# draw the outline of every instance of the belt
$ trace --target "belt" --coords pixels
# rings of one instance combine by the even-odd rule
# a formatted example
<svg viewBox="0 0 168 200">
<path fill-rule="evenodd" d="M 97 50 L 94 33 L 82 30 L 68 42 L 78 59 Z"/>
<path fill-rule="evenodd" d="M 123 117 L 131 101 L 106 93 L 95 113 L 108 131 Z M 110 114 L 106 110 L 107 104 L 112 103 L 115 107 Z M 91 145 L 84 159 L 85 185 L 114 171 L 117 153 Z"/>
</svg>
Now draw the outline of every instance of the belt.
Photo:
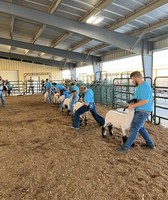
<svg viewBox="0 0 168 200">
<path fill-rule="evenodd" d="M 151 114 L 151 112 L 146 111 L 142 110 L 139 110 L 135 112 L 143 112 L 149 114 Z"/>
</svg>

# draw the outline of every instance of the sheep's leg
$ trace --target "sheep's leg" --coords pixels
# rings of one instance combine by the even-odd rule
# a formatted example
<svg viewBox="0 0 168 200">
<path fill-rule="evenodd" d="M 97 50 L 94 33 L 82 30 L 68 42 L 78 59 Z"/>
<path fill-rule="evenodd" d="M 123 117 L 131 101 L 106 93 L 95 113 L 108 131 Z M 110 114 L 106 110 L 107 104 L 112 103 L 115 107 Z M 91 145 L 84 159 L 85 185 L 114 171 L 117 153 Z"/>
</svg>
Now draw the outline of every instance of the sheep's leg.
<svg viewBox="0 0 168 200">
<path fill-rule="evenodd" d="M 85 115 L 84 122 L 85 120 L 85 125 L 87 125 L 88 124 L 87 113 L 83 114 Z"/>
<path fill-rule="evenodd" d="M 127 138 L 127 136 L 123 136 L 122 139 L 123 140 L 123 144 L 126 142 Z"/>
<path fill-rule="evenodd" d="M 106 136 L 106 127 L 103 126 L 102 129 L 102 137 L 105 138 Z"/>
<path fill-rule="evenodd" d="M 109 127 L 109 134 L 112 135 L 113 135 L 113 126 L 110 122 Z"/>
<path fill-rule="evenodd" d="M 67 113 L 69 117 L 71 111 L 70 111 L 68 108 Z"/>
<path fill-rule="evenodd" d="M 64 103 L 61 109 L 62 112 L 64 112 Z"/>
<path fill-rule="evenodd" d="M 82 126 L 82 116 L 80 116 L 80 126 Z"/>
<path fill-rule="evenodd" d="M 72 114 L 71 116 L 72 122 L 74 118 L 74 114 Z"/>
<path fill-rule="evenodd" d="M 126 134 L 127 136 L 127 134 L 125 129 L 123 127 L 122 130 L 123 138 L 122 136 L 123 144 L 126 142 L 127 138 Z"/>
<path fill-rule="evenodd" d="M 124 129 L 122 129 L 123 135 L 122 139 L 123 141 L 123 145 L 125 143 L 128 137 L 126 135 L 126 130 Z M 134 147 L 134 143 L 130 146 L 133 147 Z"/>
<path fill-rule="evenodd" d="M 105 127 L 108 127 L 109 129 L 109 134 L 112 135 L 113 135 L 113 124 L 112 126 L 111 122 L 108 122 Z"/>
<path fill-rule="evenodd" d="M 108 123 L 102 127 L 102 137 L 105 138 L 106 136 L 106 127 L 110 128 L 109 129 L 109 134 L 112 135 L 113 133 L 113 127 L 111 123 L 110 122 Z"/>
</svg>

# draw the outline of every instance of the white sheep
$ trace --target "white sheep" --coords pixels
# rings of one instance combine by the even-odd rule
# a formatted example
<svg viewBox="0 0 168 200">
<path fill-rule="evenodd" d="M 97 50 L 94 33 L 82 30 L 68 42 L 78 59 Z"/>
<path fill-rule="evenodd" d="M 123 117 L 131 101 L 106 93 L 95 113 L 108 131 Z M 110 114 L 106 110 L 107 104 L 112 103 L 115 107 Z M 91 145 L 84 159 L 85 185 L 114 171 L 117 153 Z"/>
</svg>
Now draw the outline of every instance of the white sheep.
<svg viewBox="0 0 168 200">
<path fill-rule="evenodd" d="M 133 120 L 134 114 L 134 109 L 132 110 L 128 110 L 128 113 L 122 113 L 118 111 L 112 110 L 108 111 L 105 118 L 105 123 L 103 127 L 102 128 L 102 137 L 106 138 L 106 126 L 107 128 L 108 126 L 110 135 L 114 134 L 113 133 L 113 127 L 118 128 L 120 128 L 122 131 L 123 137 L 123 141 L 124 143 L 127 139 L 127 133 L 130 129 L 132 120 Z M 136 103 L 137 101 L 136 99 L 132 99 L 129 103 Z"/>
<path fill-rule="evenodd" d="M 74 105 L 73 110 L 73 117 L 75 113 L 81 106 L 82 108 L 83 104 L 80 102 L 76 102 Z M 82 124 L 82 118 L 84 115 L 84 121 L 86 126 L 88 123 L 88 119 L 87 115 L 88 117 L 88 112 L 85 112 L 84 114 L 80 116 L 80 124 Z"/>
<path fill-rule="evenodd" d="M 68 113 L 69 116 L 70 110 L 70 106 L 73 96 L 72 94 L 70 98 L 65 98 L 64 102 L 63 100 L 62 112 L 65 110 L 63 109 L 67 109 Z"/>
<path fill-rule="evenodd" d="M 44 94 L 44 102 L 46 103 L 48 99 L 48 92 L 47 90 Z"/>
<path fill-rule="evenodd" d="M 53 103 L 59 103 L 59 93 L 54 93 L 53 98 Z"/>
<path fill-rule="evenodd" d="M 58 103 L 62 103 L 65 99 L 65 95 L 61 95 L 58 100 Z"/>
</svg>

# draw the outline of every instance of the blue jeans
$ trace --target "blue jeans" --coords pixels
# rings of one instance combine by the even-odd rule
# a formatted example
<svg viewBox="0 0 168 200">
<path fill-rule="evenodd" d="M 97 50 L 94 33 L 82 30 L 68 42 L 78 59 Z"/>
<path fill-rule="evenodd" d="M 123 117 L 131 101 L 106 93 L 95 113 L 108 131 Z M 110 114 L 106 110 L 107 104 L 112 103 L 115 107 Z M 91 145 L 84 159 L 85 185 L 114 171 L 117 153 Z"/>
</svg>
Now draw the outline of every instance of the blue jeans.
<svg viewBox="0 0 168 200">
<path fill-rule="evenodd" d="M 51 90 L 48 91 L 48 97 L 50 105 L 52 103 Z"/>
<path fill-rule="evenodd" d="M 134 117 L 132 123 L 131 122 L 130 135 L 129 134 L 128 138 L 124 144 L 124 146 L 123 144 L 124 149 L 129 150 L 131 146 L 134 142 L 138 134 L 140 133 L 141 135 L 149 146 L 152 145 L 154 145 L 152 140 L 144 126 L 144 124 L 146 120 L 147 118 L 148 120 L 149 115 L 148 113 L 139 111 L 137 111 L 134 113 Z"/>
<path fill-rule="evenodd" d="M 73 120 L 72 126 L 76 128 L 79 128 L 80 124 L 80 115 L 88 111 L 90 111 L 92 115 L 96 121 L 99 125 L 103 126 L 105 122 L 105 119 L 97 113 L 96 109 L 95 104 L 93 104 L 90 106 L 91 105 L 87 106 L 84 105 L 78 109 L 75 113 Z"/>
<path fill-rule="evenodd" d="M 72 100 L 70 104 L 70 110 L 72 114 L 73 112 L 73 108 L 75 103 L 79 100 L 79 96 L 77 95 L 78 96 L 73 96 Z"/>
<path fill-rule="evenodd" d="M 5 107 L 5 105 L 4 96 L 2 91 L 0 91 L 0 96 L 1 102 L 3 107 Z"/>
<path fill-rule="evenodd" d="M 60 104 L 60 109 L 62 112 L 63 106 L 63 105 L 65 98 Z"/>
</svg>

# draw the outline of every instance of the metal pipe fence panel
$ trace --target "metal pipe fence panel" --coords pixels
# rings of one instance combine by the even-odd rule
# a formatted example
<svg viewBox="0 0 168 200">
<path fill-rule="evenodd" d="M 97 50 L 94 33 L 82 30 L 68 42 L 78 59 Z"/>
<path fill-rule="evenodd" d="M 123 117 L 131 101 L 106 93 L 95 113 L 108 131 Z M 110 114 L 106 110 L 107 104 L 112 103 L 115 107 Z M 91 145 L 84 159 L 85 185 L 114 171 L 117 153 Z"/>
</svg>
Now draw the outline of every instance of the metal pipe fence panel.
<svg viewBox="0 0 168 200">
<path fill-rule="evenodd" d="M 154 108 L 153 119 L 155 124 L 160 124 L 161 120 L 168 120 L 168 76 L 164 76 L 166 77 L 156 77 L 154 81 L 153 89 L 154 93 Z"/>
</svg>

